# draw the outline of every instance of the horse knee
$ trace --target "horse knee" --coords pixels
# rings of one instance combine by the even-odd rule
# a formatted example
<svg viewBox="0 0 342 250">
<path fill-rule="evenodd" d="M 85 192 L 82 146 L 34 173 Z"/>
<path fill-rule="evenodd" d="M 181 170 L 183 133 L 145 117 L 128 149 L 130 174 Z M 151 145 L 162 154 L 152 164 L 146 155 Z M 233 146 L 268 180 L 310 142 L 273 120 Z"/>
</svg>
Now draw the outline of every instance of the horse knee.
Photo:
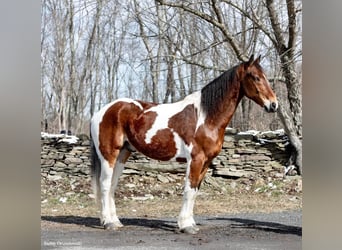
<svg viewBox="0 0 342 250">
<path fill-rule="evenodd" d="M 199 169 L 191 169 L 189 176 L 190 186 L 192 188 L 199 189 L 202 181 L 205 175 L 206 171 L 201 168 L 197 168 Z"/>
</svg>

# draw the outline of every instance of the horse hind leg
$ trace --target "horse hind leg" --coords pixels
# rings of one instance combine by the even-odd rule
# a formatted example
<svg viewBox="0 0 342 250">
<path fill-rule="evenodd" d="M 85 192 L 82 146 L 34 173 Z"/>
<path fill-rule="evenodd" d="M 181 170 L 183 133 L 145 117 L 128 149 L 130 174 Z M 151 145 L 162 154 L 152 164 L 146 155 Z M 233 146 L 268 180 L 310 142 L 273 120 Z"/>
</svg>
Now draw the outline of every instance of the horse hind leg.
<svg viewBox="0 0 342 250">
<path fill-rule="evenodd" d="M 112 168 L 107 160 L 103 159 L 101 162 L 101 166 L 100 185 L 99 183 L 100 191 L 100 210 L 101 208 L 100 217 L 101 223 L 104 227 L 105 229 L 109 229 L 111 228 L 113 223 L 112 220 L 110 213 L 110 197 L 111 181 L 113 174 L 113 168 Z"/>
<path fill-rule="evenodd" d="M 110 197 L 110 208 L 112 224 L 110 225 L 111 229 L 115 229 L 114 230 L 123 226 L 116 214 L 115 196 L 115 192 L 118 182 L 119 178 L 121 175 L 123 171 L 125 162 L 126 162 L 131 153 L 126 147 L 125 148 L 126 143 L 122 149 L 121 149 L 119 154 L 114 168 L 111 182 Z"/>
</svg>

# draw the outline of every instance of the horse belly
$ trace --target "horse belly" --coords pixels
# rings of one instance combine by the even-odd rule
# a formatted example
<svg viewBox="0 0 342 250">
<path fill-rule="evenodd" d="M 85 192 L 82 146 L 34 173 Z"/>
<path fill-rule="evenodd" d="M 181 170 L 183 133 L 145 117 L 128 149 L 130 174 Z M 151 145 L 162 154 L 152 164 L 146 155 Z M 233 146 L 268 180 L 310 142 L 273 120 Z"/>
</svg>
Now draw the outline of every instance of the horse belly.
<svg viewBox="0 0 342 250">
<path fill-rule="evenodd" d="M 153 159 L 165 161 L 174 160 L 185 162 L 187 153 L 186 147 L 177 134 L 173 132 L 168 128 L 158 130 L 154 136 L 149 140 L 147 142 L 145 137 L 138 140 L 135 138 L 129 138 L 130 143 L 140 152 L 148 157 Z"/>
</svg>

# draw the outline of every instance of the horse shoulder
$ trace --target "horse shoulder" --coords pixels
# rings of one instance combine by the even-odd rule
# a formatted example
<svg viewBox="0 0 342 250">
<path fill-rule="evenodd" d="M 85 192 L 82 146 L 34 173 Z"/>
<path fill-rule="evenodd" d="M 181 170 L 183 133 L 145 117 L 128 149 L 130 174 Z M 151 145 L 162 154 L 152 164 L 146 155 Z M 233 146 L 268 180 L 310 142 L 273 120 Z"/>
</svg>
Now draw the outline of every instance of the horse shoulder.
<svg viewBox="0 0 342 250">
<path fill-rule="evenodd" d="M 212 159 L 217 156 L 220 152 L 222 148 L 224 137 L 224 130 L 222 133 L 221 129 L 213 128 L 210 127 L 205 124 L 199 126 L 196 132 L 194 139 L 194 144 L 205 154 L 208 159 Z"/>
</svg>

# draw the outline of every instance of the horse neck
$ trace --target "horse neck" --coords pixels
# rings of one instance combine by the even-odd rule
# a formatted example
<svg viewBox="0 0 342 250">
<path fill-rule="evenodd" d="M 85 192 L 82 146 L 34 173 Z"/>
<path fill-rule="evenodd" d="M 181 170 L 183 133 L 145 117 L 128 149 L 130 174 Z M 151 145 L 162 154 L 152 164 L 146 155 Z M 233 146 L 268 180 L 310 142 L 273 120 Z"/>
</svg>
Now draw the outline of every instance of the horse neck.
<svg viewBox="0 0 342 250">
<path fill-rule="evenodd" d="M 244 94 L 243 90 L 241 89 L 241 85 L 239 81 L 235 81 L 232 85 L 229 91 L 227 91 L 225 95 L 224 100 L 217 110 L 216 110 L 209 115 L 209 121 L 208 121 L 211 125 L 216 127 L 220 130 L 225 130 L 232 118 Z"/>
</svg>

